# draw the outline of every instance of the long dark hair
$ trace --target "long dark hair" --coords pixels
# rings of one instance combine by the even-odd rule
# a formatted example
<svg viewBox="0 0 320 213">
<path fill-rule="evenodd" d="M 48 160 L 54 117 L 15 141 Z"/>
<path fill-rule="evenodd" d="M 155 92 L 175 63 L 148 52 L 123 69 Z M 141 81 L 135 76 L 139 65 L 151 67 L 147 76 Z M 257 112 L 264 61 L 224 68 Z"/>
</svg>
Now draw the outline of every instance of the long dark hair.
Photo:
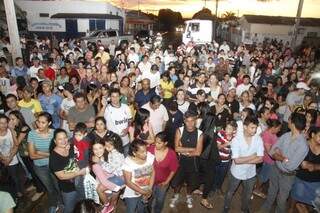
<svg viewBox="0 0 320 213">
<path fill-rule="evenodd" d="M 91 146 L 90 151 L 91 149 L 90 156 L 89 164 L 92 168 L 93 163 L 94 164 L 96 163 L 92 161 L 92 157 L 94 156 L 93 150 L 93 146 L 96 144 L 99 144 L 103 146 L 104 147 L 105 147 L 105 143 L 104 141 L 100 139 L 98 139 L 94 140 L 91 144 Z M 104 148 L 104 152 L 103 156 L 106 161 L 108 159 L 108 155 L 106 150 Z"/>
<path fill-rule="evenodd" d="M 62 133 L 66 133 L 64 134 L 68 135 L 66 131 L 66 130 L 59 128 L 55 130 L 53 136 L 53 137 L 51 141 L 49 149 L 50 153 L 53 151 L 56 146 L 55 141 L 56 138 L 58 134 Z"/>
<path fill-rule="evenodd" d="M 27 131 L 31 130 L 29 129 L 31 128 L 27 125 L 25 120 L 21 112 L 17 110 L 13 110 L 15 111 L 11 111 L 9 114 L 9 116 L 12 115 L 16 117 L 19 121 L 18 126 L 15 127 L 15 131 L 19 134 L 24 127 L 27 127 Z"/>
<path fill-rule="evenodd" d="M 51 123 L 49 126 L 49 128 L 52 128 L 52 116 L 50 113 L 46 112 L 42 112 L 38 115 L 38 119 L 40 117 L 45 117 L 48 123 Z"/>
<path fill-rule="evenodd" d="M 134 153 L 138 151 L 139 147 L 146 146 L 146 144 L 143 140 L 137 139 L 134 140 L 130 143 L 128 155 L 132 157 L 134 157 Z"/>
<path fill-rule="evenodd" d="M 123 153 L 124 152 L 122 143 L 122 139 L 121 138 L 118 134 L 111 132 L 107 137 L 105 143 L 109 143 L 113 145 L 116 150 L 120 153 Z"/>
<path fill-rule="evenodd" d="M 150 117 L 150 113 L 147 109 L 141 108 L 136 112 L 134 128 L 134 138 L 136 138 L 142 131 L 143 125 L 144 125 L 146 120 Z"/>
<path fill-rule="evenodd" d="M 92 200 L 90 199 L 86 199 L 78 202 L 75 207 L 73 213 L 98 213 L 100 212 L 99 208 L 101 207 Z"/>
<path fill-rule="evenodd" d="M 100 116 L 98 117 L 96 117 L 95 120 L 95 125 L 94 129 L 96 129 L 96 124 L 98 121 L 102 121 L 104 124 L 106 128 L 106 119 L 104 117 Z"/>
</svg>

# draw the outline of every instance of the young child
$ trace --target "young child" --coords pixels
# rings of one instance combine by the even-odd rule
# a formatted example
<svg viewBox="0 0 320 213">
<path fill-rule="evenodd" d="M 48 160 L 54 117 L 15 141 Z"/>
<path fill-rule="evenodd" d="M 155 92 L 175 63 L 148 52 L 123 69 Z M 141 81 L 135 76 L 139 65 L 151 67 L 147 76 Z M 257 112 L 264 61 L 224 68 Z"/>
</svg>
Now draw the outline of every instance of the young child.
<svg viewBox="0 0 320 213">
<path fill-rule="evenodd" d="M 72 138 L 70 139 L 73 146 L 76 160 L 78 165 L 80 169 L 87 167 L 89 164 L 89 156 L 90 152 L 89 149 L 90 145 L 89 141 L 87 137 L 87 129 L 86 124 L 79 122 L 81 123 L 77 123 L 74 129 L 74 133 Z M 79 176 L 75 178 L 75 185 L 76 189 L 81 197 L 81 198 L 85 199 L 85 194 L 83 184 L 83 176 Z"/>
<path fill-rule="evenodd" d="M 123 177 L 122 168 L 122 166 L 124 162 L 123 148 L 121 138 L 120 136 L 112 132 L 105 142 L 105 147 L 108 153 L 108 157 L 107 161 L 103 161 L 102 160 L 101 165 L 104 171 L 110 174 L 114 175 L 110 178 L 108 180 L 114 183 L 120 187 L 122 187 L 125 185 Z"/>
<path fill-rule="evenodd" d="M 225 129 L 218 131 L 216 140 L 219 151 L 219 153 L 221 161 L 220 163 L 216 165 L 216 167 L 214 179 L 214 191 L 216 191 L 216 189 L 221 196 L 223 193 L 221 188 L 225 177 L 228 171 L 230 165 L 231 155 L 231 147 L 230 149 L 231 142 L 235 135 L 237 130 L 237 124 L 236 122 L 232 120 L 232 121 L 227 121 Z"/>
<path fill-rule="evenodd" d="M 99 196 L 108 211 L 116 206 L 119 195 L 119 191 L 125 186 L 124 180 L 122 176 L 122 166 L 124 162 L 124 158 L 122 146 L 122 141 L 120 136 L 114 133 L 111 133 L 104 142 L 100 140 L 94 141 L 92 145 L 92 160 L 93 164 L 92 166 L 92 170 L 96 176 L 96 178 L 99 183 L 97 189 Z M 107 196 L 106 191 L 111 191 L 111 195 L 109 199 Z"/>
</svg>

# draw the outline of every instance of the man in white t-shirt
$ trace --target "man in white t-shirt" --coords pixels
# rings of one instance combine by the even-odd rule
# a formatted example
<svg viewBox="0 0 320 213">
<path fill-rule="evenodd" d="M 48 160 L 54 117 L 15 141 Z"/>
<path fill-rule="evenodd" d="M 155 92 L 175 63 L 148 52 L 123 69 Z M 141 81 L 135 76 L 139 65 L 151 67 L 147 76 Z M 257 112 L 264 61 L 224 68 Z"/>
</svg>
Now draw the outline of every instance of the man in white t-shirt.
<svg viewBox="0 0 320 213">
<path fill-rule="evenodd" d="M 143 72 L 142 77 L 141 75 L 141 79 L 149 79 L 150 81 L 150 88 L 152 88 L 156 87 L 160 85 L 160 80 L 161 76 L 160 75 L 159 68 L 156 64 L 152 65 L 151 69 L 148 71 Z"/>
<path fill-rule="evenodd" d="M 250 80 L 250 76 L 248 75 L 244 75 L 243 78 L 243 83 L 237 86 L 236 89 L 236 93 L 239 98 L 243 92 L 249 90 L 249 89 L 251 86 Z"/>
<path fill-rule="evenodd" d="M 32 60 L 33 66 L 30 67 L 28 71 L 28 75 L 31 77 L 37 77 L 38 71 L 39 69 L 43 69 L 43 68 L 40 64 L 40 59 L 37 57 L 33 57 Z"/>
<path fill-rule="evenodd" d="M 132 115 L 129 107 L 125 104 L 121 104 L 120 101 L 120 90 L 118 89 L 113 89 L 111 90 L 110 91 L 110 98 L 111 102 L 106 108 L 104 114 L 104 118 L 106 119 L 107 123 L 107 129 L 113 132 L 118 134 L 122 139 L 123 146 L 124 150 L 124 154 L 127 155 L 129 147 L 129 143 L 128 128 L 130 123 L 132 119 Z"/>
<path fill-rule="evenodd" d="M 226 41 L 223 41 L 223 44 L 220 46 L 219 51 L 223 50 L 226 55 L 230 50 L 230 48 Z"/>
<path fill-rule="evenodd" d="M 138 67 L 143 75 L 144 72 L 150 71 L 151 67 L 152 64 L 149 62 L 149 57 L 147 55 L 143 55 L 145 56 L 142 56 L 142 60 L 138 65 Z"/>
<path fill-rule="evenodd" d="M 233 160 L 231 167 L 227 192 L 225 197 L 223 213 L 228 213 L 230 209 L 232 198 L 240 183 L 243 182 L 243 185 L 241 209 L 242 212 L 249 212 L 250 200 L 255 182 L 256 170 L 256 164 L 263 162 L 264 151 L 264 147 L 263 142 L 260 136 L 256 134 L 257 129 L 259 122 L 257 118 L 253 116 L 247 116 L 244 121 L 243 134 L 237 134 L 235 138 L 232 140 L 231 145 L 232 160 Z"/>
<path fill-rule="evenodd" d="M 152 97 L 151 97 L 150 101 L 144 105 L 143 104 L 142 108 L 147 109 L 150 113 L 150 122 L 153 128 L 154 132 L 154 134 L 158 134 L 158 133 L 163 131 L 166 125 L 166 123 L 169 119 L 168 113 L 166 109 L 162 103 L 161 105 L 161 100 L 160 96 L 156 95 Z"/>
</svg>

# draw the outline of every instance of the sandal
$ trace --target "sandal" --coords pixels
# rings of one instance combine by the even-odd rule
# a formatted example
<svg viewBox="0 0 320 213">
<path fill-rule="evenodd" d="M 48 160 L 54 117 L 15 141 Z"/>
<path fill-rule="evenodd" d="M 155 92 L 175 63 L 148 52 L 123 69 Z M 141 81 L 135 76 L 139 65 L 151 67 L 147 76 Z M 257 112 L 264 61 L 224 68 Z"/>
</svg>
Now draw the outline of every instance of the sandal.
<svg viewBox="0 0 320 213">
<path fill-rule="evenodd" d="M 206 199 L 202 199 L 200 203 L 202 206 L 208 209 L 213 209 L 214 208 L 212 204 L 207 201 Z"/>
<path fill-rule="evenodd" d="M 266 199 L 266 195 L 262 192 L 257 190 L 255 190 L 254 189 L 253 194 L 263 199 Z"/>
<path fill-rule="evenodd" d="M 201 190 L 197 189 L 193 191 L 193 194 L 200 195 L 204 194 L 203 193 Z"/>
</svg>

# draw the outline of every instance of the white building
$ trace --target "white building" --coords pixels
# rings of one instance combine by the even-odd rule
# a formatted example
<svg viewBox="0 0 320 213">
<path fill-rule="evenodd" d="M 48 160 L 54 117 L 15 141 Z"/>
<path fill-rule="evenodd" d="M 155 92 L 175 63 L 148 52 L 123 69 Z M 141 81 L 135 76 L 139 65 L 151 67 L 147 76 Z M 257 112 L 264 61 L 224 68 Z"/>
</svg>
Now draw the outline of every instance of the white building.
<svg viewBox="0 0 320 213">
<path fill-rule="evenodd" d="M 121 31 L 123 30 L 124 18 L 125 15 L 123 10 L 107 2 L 85 1 L 62 0 L 50 1 L 37 1 L 15 0 L 15 2 L 27 15 L 28 31 L 41 33 L 42 32 L 54 32 L 66 35 L 83 35 L 89 32 L 89 31 L 105 29 L 117 29 Z"/>
<path fill-rule="evenodd" d="M 292 34 L 294 29 L 295 19 L 294 17 L 268 16 L 252 15 L 243 15 L 239 21 L 240 25 L 238 28 L 237 32 L 233 32 L 232 39 L 234 41 L 240 41 L 246 43 L 251 43 L 256 40 L 258 42 L 262 42 L 265 38 L 282 40 L 285 42 L 290 42 L 292 38 Z M 299 45 L 305 39 L 309 39 L 320 38 L 320 18 L 301 18 L 300 25 L 298 32 L 297 40 L 296 44 Z M 238 33 L 238 36 L 234 35 Z"/>
</svg>

